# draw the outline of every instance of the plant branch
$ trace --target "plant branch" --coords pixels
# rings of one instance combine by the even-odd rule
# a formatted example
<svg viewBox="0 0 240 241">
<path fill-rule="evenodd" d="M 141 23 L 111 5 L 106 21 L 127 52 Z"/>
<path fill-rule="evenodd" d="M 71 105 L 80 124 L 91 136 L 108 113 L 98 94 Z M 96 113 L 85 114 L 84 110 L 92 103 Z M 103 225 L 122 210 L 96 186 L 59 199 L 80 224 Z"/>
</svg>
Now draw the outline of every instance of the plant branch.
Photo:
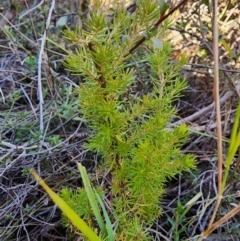
<svg viewBox="0 0 240 241">
<path fill-rule="evenodd" d="M 150 31 L 154 29 L 159 26 L 162 22 L 172 14 L 179 8 L 188 1 L 186 0 L 182 0 L 181 2 L 174 7 L 165 15 L 165 12 L 163 12 L 159 19 L 154 25 L 152 29 Z M 147 38 L 146 37 L 142 37 L 135 45 L 135 46 L 131 48 L 128 54 L 128 55 L 133 53 L 146 39 L 147 41 Z"/>
</svg>

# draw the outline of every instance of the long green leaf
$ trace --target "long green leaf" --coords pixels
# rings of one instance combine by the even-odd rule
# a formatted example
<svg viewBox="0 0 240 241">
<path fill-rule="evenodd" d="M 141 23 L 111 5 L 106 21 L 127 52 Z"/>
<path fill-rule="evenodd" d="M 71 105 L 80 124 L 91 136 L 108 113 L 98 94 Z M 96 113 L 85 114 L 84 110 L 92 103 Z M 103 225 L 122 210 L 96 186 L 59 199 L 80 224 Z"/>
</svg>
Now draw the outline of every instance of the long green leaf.
<svg viewBox="0 0 240 241">
<path fill-rule="evenodd" d="M 101 214 L 99 209 L 98 204 L 96 200 L 95 195 L 91 186 L 88 175 L 87 174 L 85 167 L 84 167 L 79 163 L 77 164 L 83 181 L 84 187 L 86 191 L 90 204 L 94 213 L 96 219 L 100 228 L 101 232 L 104 237 L 107 237 L 107 231 Z"/>
<path fill-rule="evenodd" d="M 91 241 L 101 241 L 101 240 L 95 233 L 86 223 L 86 222 L 77 215 L 68 205 L 68 204 L 53 191 L 51 189 L 42 179 L 36 172 L 35 170 L 31 168 L 29 171 L 44 189 L 52 199 L 55 203 L 69 219 L 76 227 L 79 231 L 81 231 L 83 235 L 84 235 Z"/>
<path fill-rule="evenodd" d="M 234 144 L 238 143 L 239 145 L 240 143 L 238 142 L 237 141 L 237 136 L 240 131 L 239 129 L 240 115 L 240 102 L 239 100 L 238 107 L 236 112 L 236 116 L 233 124 L 232 131 L 230 139 L 230 143 L 229 150 L 231 152 L 233 148 Z"/>
<path fill-rule="evenodd" d="M 240 132 L 239 128 L 240 116 L 240 101 L 239 101 L 237 110 L 236 115 L 232 129 L 231 138 L 230 136 L 230 141 L 227 158 L 226 161 L 226 169 L 224 173 L 222 184 L 222 191 L 221 189 L 222 193 L 225 187 L 228 175 L 230 166 L 237 151 L 240 145 Z"/>
<path fill-rule="evenodd" d="M 95 194 L 97 198 L 99 203 L 101 206 L 104 216 L 106 223 L 106 227 L 108 235 L 107 238 L 108 236 L 107 240 L 109 241 L 113 241 L 115 240 L 114 237 L 114 233 L 110 219 L 106 209 L 103 203 L 103 202 L 100 197 L 98 193 L 95 190 Z"/>
</svg>

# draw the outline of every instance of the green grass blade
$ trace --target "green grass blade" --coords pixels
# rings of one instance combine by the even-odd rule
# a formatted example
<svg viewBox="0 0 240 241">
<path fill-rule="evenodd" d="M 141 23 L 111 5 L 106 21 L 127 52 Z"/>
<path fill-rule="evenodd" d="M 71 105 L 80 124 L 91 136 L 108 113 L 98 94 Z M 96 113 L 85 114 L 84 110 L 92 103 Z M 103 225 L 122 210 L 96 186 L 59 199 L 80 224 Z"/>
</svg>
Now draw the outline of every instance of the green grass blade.
<svg viewBox="0 0 240 241">
<path fill-rule="evenodd" d="M 240 132 L 239 128 L 240 116 L 240 101 L 239 101 L 237 110 L 236 115 L 232 129 L 232 131 L 230 139 L 230 143 L 226 160 L 226 169 L 224 173 L 222 184 L 222 191 L 224 190 L 229 171 L 230 166 L 237 151 L 240 145 Z"/>
<path fill-rule="evenodd" d="M 97 192 L 95 190 L 95 194 L 97 198 L 99 203 L 101 206 L 104 216 L 106 223 L 106 227 L 108 235 L 107 238 L 108 236 L 107 240 L 109 241 L 113 241 L 115 240 L 114 237 L 114 233 L 110 219 L 106 209 L 103 202 Z"/>
<path fill-rule="evenodd" d="M 98 205 L 95 194 L 94 193 L 90 183 L 89 178 L 86 171 L 85 167 L 84 167 L 79 163 L 77 163 L 78 167 L 79 170 L 83 181 L 84 187 L 88 196 L 89 201 L 96 219 L 100 228 L 101 232 L 104 237 L 107 237 L 107 231 L 102 217 Z"/>
<path fill-rule="evenodd" d="M 68 218 L 76 227 L 79 231 L 91 241 L 101 241 L 101 240 L 95 233 L 86 223 L 86 222 L 77 215 L 68 205 L 68 204 L 53 191 L 52 190 L 42 179 L 36 172 L 34 169 L 29 169 L 30 172 L 39 183 L 52 199 L 55 203 L 62 211 Z"/>
<path fill-rule="evenodd" d="M 240 113 L 240 102 L 239 100 L 238 107 L 236 112 L 236 116 L 234 121 L 231 135 L 230 140 L 229 152 L 231 152 L 233 148 L 233 147 L 236 143 L 240 144 L 238 139 L 237 138 L 238 135 L 240 131 L 239 130 Z"/>
</svg>

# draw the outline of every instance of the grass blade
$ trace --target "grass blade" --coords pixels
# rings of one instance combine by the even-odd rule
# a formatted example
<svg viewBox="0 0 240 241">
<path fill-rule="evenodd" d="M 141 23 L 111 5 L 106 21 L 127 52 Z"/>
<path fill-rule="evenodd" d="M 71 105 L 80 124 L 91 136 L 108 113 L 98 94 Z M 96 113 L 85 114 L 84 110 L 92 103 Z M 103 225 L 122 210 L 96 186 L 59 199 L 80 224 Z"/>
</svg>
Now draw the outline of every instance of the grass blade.
<svg viewBox="0 0 240 241">
<path fill-rule="evenodd" d="M 68 205 L 68 204 L 53 191 L 52 190 L 42 179 L 36 172 L 34 169 L 29 169 L 30 172 L 39 183 L 52 199 L 55 203 L 69 219 L 76 227 L 79 231 L 81 231 L 83 235 L 87 237 L 90 241 L 101 241 L 101 240 L 95 233 L 86 223 L 86 222 L 77 215 Z"/>
<path fill-rule="evenodd" d="M 85 167 L 84 167 L 79 163 L 77 163 L 78 167 L 79 170 L 83 181 L 84 187 L 88 196 L 89 201 L 93 211 L 96 219 L 100 228 L 101 232 L 104 237 L 107 237 L 107 231 L 101 214 L 99 209 L 98 204 L 96 200 L 96 197 L 91 186 L 88 175 L 87 174 Z"/>
<path fill-rule="evenodd" d="M 107 238 L 108 236 L 107 240 L 110 241 L 114 241 L 114 233 L 110 219 L 106 209 L 103 202 L 97 192 L 95 190 L 95 194 L 97 198 L 99 203 L 101 206 L 104 216 L 106 223 L 106 227 L 108 235 Z"/>
</svg>

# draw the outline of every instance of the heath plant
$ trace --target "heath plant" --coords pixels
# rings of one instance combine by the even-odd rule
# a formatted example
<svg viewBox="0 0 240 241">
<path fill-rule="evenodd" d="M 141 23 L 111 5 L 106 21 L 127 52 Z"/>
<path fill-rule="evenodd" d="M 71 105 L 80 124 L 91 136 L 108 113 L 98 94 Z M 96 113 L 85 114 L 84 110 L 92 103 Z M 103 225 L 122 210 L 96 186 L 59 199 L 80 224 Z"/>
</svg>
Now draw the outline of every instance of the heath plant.
<svg viewBox="0 0 240 241">
<path fill-rule="evenodd" d="M 120 7 L 110 11 L 101 1 L 95 0 L 89 12 L 83 28 L 74 30 L 68 29 L 64 31 L 65 36 L 75 47 L 65 60 L 65 68 L 74 74 L 81 76 L 82 80 L 77 91 L 78 95 L 79 111 L 82 120 L 92 133 L 85 144 L 86 151 L 97 153 L 100 157 L 96 175 L 98 180 L 109 180 L 99 189 L 97 181 L 92 180 L 92 184 L 106 204 L 109 217 L 113 227 L 115 240 L 151 240 L 147 227 L 151 226 L 161 213 L 159 202 L 164 193 L 164 187 L 165 183 L 183 172 L 195 167 L 195 160 L 193 155 L 181 153 L 181 146 L 187 140 L 189 133 L 187 126 L 183 125 L 170 129 L 166 127 L 175 116 L 176 110 L 174 103 L 181 95 L 181 91 L 186 88 L 186 82 L 179 76 L 179 71 L 186 62 L 185 56 L 174 60 L 171 55 L 171 44 L 163 41 L 170 23 L 166 20 L 156 28 L 155 24 L 163 13 L 162 7 L 162 1 L 145 0 L 137 1 L 136 10 L 132 13 Z M 91 209 L 91 205 L 86 205 L 87 200 L 83 199 L 84 188 L 79 191 L 64 190 L 59 194 L 66 202 L 70 203 L 73 209 L 80 210 L 79 215 L 85 218 L 86 223 L 94 225 L 94 214 Z M 133 52 L 134 47 L 142 37 L 148 39 Z M 102 236 L 99 229 L 98 234 Z"/>
</svg>

